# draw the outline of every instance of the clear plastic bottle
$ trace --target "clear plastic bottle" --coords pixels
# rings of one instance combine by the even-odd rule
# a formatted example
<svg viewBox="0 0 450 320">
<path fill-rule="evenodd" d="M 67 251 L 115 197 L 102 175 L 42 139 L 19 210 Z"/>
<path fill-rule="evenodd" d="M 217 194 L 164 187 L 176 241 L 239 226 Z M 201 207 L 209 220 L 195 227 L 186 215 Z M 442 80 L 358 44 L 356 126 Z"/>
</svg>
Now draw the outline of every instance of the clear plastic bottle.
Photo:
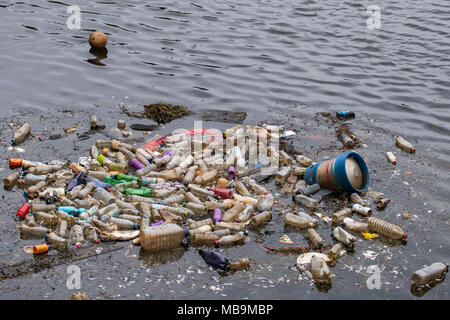
<svg viewBox="0 0 450 320">
<path fill-rule="evenodd" d="M 412 281 L 415 286 L 420 287 L 442 281 L 445 277 L 448 270 L 448 265 L 440 262 L 437 262 L 418 270 L 413 273 L 412 277 Z"/>
<path fill-rule="evenodd" d="M 47 183 L 44 181 L 39 181 L 38 183 L 34 185 L 27 188 L 27 191 L 29 195 L 34 195 L 38 194 L 39 191 L 47 186 Z"/>
<path fill-rule="evenodd" d="M 251 195 L 247 188 L 245 186 L 240 180 L 236 180 L 235 183 L 235 189 L 240 195 L 245 196 L 249 196 Z"/>
<path fill-rule="evenodd" d="M 215 193 L 211 191 L 203 188 L 201 188 L 195 185 L 189 183 L 188 188 L 192 193 L 202 196 L 209 196 L 214 197 Z"/>
<path fill-rule="evenodd" d="M 352 235 L 340 227 L 337 227 L 333 229 L 333 237 L 338 241 L 342 243 L 346 246 L 350 248 L 353 248 L 356 241 L 356 238 Z"/>
<path fill-rule="evenodd" d="M 337 212 L 332 215 L 332 221 L 336 224 L 338 224 L 342 222 L 347 217 L 351 217 L 353 212 L 351 208 L 345 208 Z"/>
<path fill-rule="evenodd" d="M 111 204 L 115 202 L 116 199 L 115 198 L 111 193 L 104 189 L 99 187 L 96 187 L 94 190 L 93 194 L 93 198 L 97 200 L 101 201 L 107 204 Z"/>
<path fill-rule="evenodd" d="M 53 226 L 57 224 L 59 219 L 57 215 L 52 213 L 42 212 L 34 212 L 33 214 L 36 221 L 40 224 L 47 226 Z"/>
<path fill-rule="evenodd" d="M 27 185 L 27 186 L 35 184 L 41 181 L 46 181 L 47 177 L 47 175 L 36 175 L 28 173 L 21 179 L 23 184 Z"/>
<path fill-rule="evenodd" d="M 191 202 L 196 203 L 202 205 L 203 205 L 203 202 L 197 197 L 192 193 L 190 192 L 184 192 L 185 198 L 187 202 Z"/>
<path fill-rule="evenodd" d="M 230 271 L 247 270 L 250 268 L 250 260 L 247 258 L 243 258 L 236 262 L 231 262 L 230 265 Z"/>
<path fill-rule="evenodd" d="M 287 166 L 290 166 L 292 163 L 292 158 L 283 150 L 282 149 L 279 153 L 280 157 L 281 157 L 281 161 Z"/>
<path fill-rule="evenodd" d="M 54 171 L 54 167 L 50 165 L 48 165 L 42 164 L 44 165 L 40 165 L 33 167 L 30 168 L 26 171 L 29 173 L 37 175 L 48 174 Z"/>
<path fill-rule="evenodd" d="M 58 219 L 62 219 L 67 221 L 69 225 L 71 225 L 75 222 L 76 218 L 73 216 L 63 211 L 59 210 L 57 210 L 56 213 L 56 215 Z"/>
<path fill-rule="evenodd" d="M 339 136 L 339 137 L 341 141 L 345 147 L 351 147 L 355 144 L 352 138 L 350 137 L 345 133 L 341 133 Z"/>
<path fill-rule="evenodd" d="M 393 152 L 386 152 L 386 154 L 385 154 L 388 161 L 394 165 L 396 165 L 397 161 L 395 155 L 394 156 Z"/>
<path fill-rule="evenodd" d="M 186 224 L 189 229 L 195 229 L 205 225 L 209 226 L 213 225 L 213 221 L 209 218 L 197 221 L 191 220 L 193 219 L 188 218 L 186 221 Z"/>
<path fill-rule="evenodd" d="M 25 224 L 20 224 L 20 230 L 22 234 L 30 236 L 38 237 L 42 237 L 50 231 L 49 229 L 41 226 L 31 227 L 30 227 Z"/>
<path fill-rule="evenodd" d="M 140 216 L 127 214 L 119 214 L 118 219 L 121 219 L 128 220 L 135 223 L 139 225 L 142 218 Z"/>
<path fill-rule="evenodd" d="M 24 218 L 24 222 L 27 226 L 31 227 L 35 227 L 36 226 L 36 222 L 34 217 L 35 216 L 31 214 L 27 214 Z"/>
<path fill-rule="evenodd" d="M 308 237 L 312 244 L 315 249 L 322 249 L 324 245 L 325 242 L 315 229 L 311 228 L 309 228 L 306 233 L 307 237 Z"/>
<path fill-rule="evenodd" d="M 364 206 L 366 206 L 366 204 L 364 200 L 362 199 L 358 193 L 352 193 L 350 196 L 350 201 L 351 199 L 352 203 L 358 204 Z"/>
<path fill-rule="evenodd" d="M 53 233 L 49 233 L 45 235 L 46 239 L 47 242 L 50 243 L 53 247 L 54 248 L 62 249 L 64 250 L 68 248 L 68 240 L 57 235 Z"/>
<path fill-rule="evenodd" d="M 175 224 L 169 223 L 153 227 L 149 227 L 141 229 L 139 238 L 140 240 L 141 246 L 144 250 L 153 251 L 158 251 L 166 249 L 170 249 L 175 247 L 181 245 L 185 237 L 185 230 L 179 226 Z"/>
<path fill-rule="evenodd" d="M 316 226 L 318 223 L 318 221 L 314 219 L 314 220 L 299 216 L 291 213 L 287 213 L 285 216 L 284 220 L 285 224 L 291 225 L 295 227 L 302 228 L 308 228 Z"/>
<path fill-rule="evenodd" d="M 96 226 L 96 227 L 102 231 L 112 231 L 112 227 L 108 224 L 102 221 L 95 216 L 94 215 L 91 219 L 92 224 Z"/>
<path fill-rule="evenodd" d="M 196 184 L 203 185 L 210 183 L 216 180 L 217 180 L 217 170 L 211 170 L 213 171 L 208 171 L 197 177 L 194 180 Z"/>
<path fill-rule="evenodd" d="M 98 214 L 99 210 L 99 207 L 96 205 L 94 205 L 86 211 L 80 214 L 79 217 L 79 218 L 83 220 L 93 216 L 94 215 Z"/>
<path fill-rule="evenodd" d="M 250 179 L 248 182 L 248 186 L 258 194 L 264 194 L 268 192 L 269 191 L 265 188 L 257 184 L 254 179 Z"/>
<path fill-rule="evenodd" d="M 251 218 L 251 222 L 252 226 L 257 227 L 261 225 L 270 221 L 272 217 L 272 212 L 270 211 L 265 211 L 256 215 Z"/>
<path fill-rule="evenodd" d="M 90 226 L 85 226 L 83 229 L 83 233 L 84 237 L 90 241 L 95 243 L 99 243 L 100 241 L 98 238 L 98 236 L 96 230 Z"/>
<path fill-rule="evenodd" d="M 245 222 L 249 220 L 252 216 L 252 215 L 255 211 L 255 209 L 253 205 L 247 205 L 243 211 L 239 214 L 238 219 L 239 222 Z"/>
<path fill-rule="evenodd" d="M 31 206 L 31 211 L 33 212 L 37 212 L 39 211 L 44 212 L 48 212 L 55 211 L 57 208 L 57 206 L 53 204 L 37 203 L 32 203 Z"/>
<path fill-rule="evenodd" d="M 260 211 L 269 211 L 271 210 L 274 203 L 274 198 L 272 194 L 267 194 L 263 197 L 260 197 L 257 204 L 257 209 Z"/>
<path fill-rule="evenodd" d="M 82 199 L 83 199 L 87 198 L 90 194 L 96 187 L 94 183 L 90 182 L 88 183 L 87 183 L 83 189 L 78 193 L 78 197 Z"/>
<path fill-rule="evenodd" d="M 296 162 L 300 165 L 307 167 L 313 164 L 313 161 L 310 159 L 302 155 L 297 155 L 295 158 Z"/>
<path fill-rule="evenodd" d="M 401 149 L 407 152 L 411 153 L 415 153 L 416 149 L 416 148 L 413 147 L 413 145 L 402 137 L 397 137 L 395 141 L 396 146 Z"/>
<path fill-rule="evenodd" d="M 327 252 L 327 256 L 333 261 L 337 260 L 337 258 L 339 258 L 341 254 L 342 248 L 343 250 L 342 245 L 341 243 L 336 243 L 338 244 L 333 245 L 331 249 Z"/>
<path fill-rule="evenodd" d="M 216 243 L 219 246 L 232 246 L 243 242 L 246 236 L 243 230 L 232 235 L 229 235 L 221 237 Z"/>
<path fill-rule="evenodd" d="M 191 236 L 190 237 L 191 243 L 195 245 L 211 245 L 209 246 L 215 245 L 215 244 L 219 239 L 220 238 L 218 235 L 210 233 L 202 234 L 204 233 L 196 233 Z"/>
<path fill-rule="evenodd" d="M 4 186 L 5 189 L 9 189 L 13 187 L 17 183 L 20 173 L 21 172 L 17 171 L 9 175 L 5 178 L 4 178 L 3 182 Z"/>
<path fill-rule="evenodd" d="M 329 284 L 331 281 L 332 277 L 332 273 L 327 264 L 324 260 L 323 258 L 314 255 L 311 259 L 311 268 L 310 270 L 313 277 L 316 283 L 320 285 L 321 284 Z"/>
<path fill-rule="evenodd" d="M 234 221 L 245 208 L 244 204 L 241 202 L 236 202 L 236 204 L 230 209 L 225 212 L 222 218 L 222 221 L 227 222 Z"/>
<path fill-rule="evenodd" d="M 370 217 L 369 219 L 368 217 L 368 224 L 369 230 L 370 230 L 383 235 L 390 238 L 395 239 L 406 239 L 408 235 L 402 231 L 401 227 L 400 227 L 388 222 L 379 219 L 374 217 Z"/>
<path fill-rule="evenodd" d="M 153 163 L 147 166 L 142 169 L 140 169 L 136 171 L 136 175 L 140 177 L 144 176 L 151 172 L 156 170 L 157 168 L 157 166 Z"/>
<path fill-rule="evenodd" d="M 75 224 L 71 229 L 71 238 L 72 244 L 73 244 L 78 248 L 80 248 L 82 245 L 84 241 L 83 229 L 81 225 Z"/>
<path fill-rule="evenodd" d="M 27 123 L 25 123 L 18 129 L 15 132 L 12 139 L 11 138 L 11 143 L 15 145 L 18 145 L 22 143 L 30 132 L 31 130 L 31 125 Z"/>
<path fill-rule="evenodd" d="M 205 233 L 208 235 L 213 234 L 218 236 L 219 238 L 224 236 L 229 235 L 231 234 L 231 230 L 229 229 L 219 229 L 221 230 L 216 230 L 209 232 Z"/>
<path fill-rule="evenodd" d="M 364 216 L 368 216 L 372 214 L 372 212 L 371 208 L 363 206 L 359 204 L 353 204 L 353 202 L 350 206 L 352 210 L 352 211 L 357 212 Z"/>
<path fill-rule="evenodd" d="M 185 194 L 183 193 L 178 193 L 174 195 L 168 197 L 162 201 L 162 204 L 167 205 L 181 204 L 184 200 L 185 202 Z"/>
<path fill-rule="evenodd" d="M 138 224 L 128 220 L 111 217 L 110 216 L 109 221 L 112 223 L 116 225 L 117 225 L 120 230 L 137 230 L 138 228 Z"/>
<path fill-rule="evenodd" d="M 367 223 L 358 222 L 348 217 L 345 217 L 342 223 L 342 226 L 348 230 L 355 232 L 369 232 L 369 228 Z"/>
<path fill-rule="evenodd" d="M 59 236 L 66 239 L 68 238 L 68 224 L 66 220 L 60 219 L 62 220 L 59 220 L 57 228 L 57 232 L 58 236 Z"/>
<path fill-rule="evenodd" d="M 275 176 L 275 184 L 278 185 L 283 185 L 287 179 L 291 172 L 291 168 L 289 167 L 284 167 L 279 170 Z"/>
<path fill-rule="evenodd" d="M 194 229 L 189 229 L 189 233 L 190 235 L 199 234 L 204 234 L 212 231 L 212 229 L 211 225 L 204 225 Z"/>
<path fill-rule="evenodd" d="M 315 209 L 318 207 L 318 203 L 315 199 L 299 194 L 297 195 L 296 195 L 294 199 L 296 203 L 300 204 L 305 207 L 311 209 Z"/>
<path fill-rule="evenodd" d="M 199 166 L 195 165 L 187 169 L 186 174 L 185 172 L 184 182 L 189 184 L 190 183 L 194 180 L 195 176 L 196 171 L 197 173 L 198 167 Z"/>
</svg>

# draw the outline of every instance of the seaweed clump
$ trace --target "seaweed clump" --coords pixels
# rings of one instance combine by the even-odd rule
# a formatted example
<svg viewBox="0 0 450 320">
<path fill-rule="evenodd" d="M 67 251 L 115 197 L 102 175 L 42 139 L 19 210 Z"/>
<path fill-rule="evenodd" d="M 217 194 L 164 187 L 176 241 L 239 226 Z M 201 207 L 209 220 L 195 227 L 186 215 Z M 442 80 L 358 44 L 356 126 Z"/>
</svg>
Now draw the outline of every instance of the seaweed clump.
<svg viewBox="0 0 450 320">
<path fill-rule="evenodd" d="M 187 108 L 183 106 L 179 105 L 174 105 L 162 103 L 155 103 L 157 104 L 144 105 L 145 110 L 144 112 L 144 116 L 157 122 L 158 124 L 162 123 L 164 124 L 170 122 L 175 119 L 180 118 L 189 114 L 189 112 Z"/>
</svg>

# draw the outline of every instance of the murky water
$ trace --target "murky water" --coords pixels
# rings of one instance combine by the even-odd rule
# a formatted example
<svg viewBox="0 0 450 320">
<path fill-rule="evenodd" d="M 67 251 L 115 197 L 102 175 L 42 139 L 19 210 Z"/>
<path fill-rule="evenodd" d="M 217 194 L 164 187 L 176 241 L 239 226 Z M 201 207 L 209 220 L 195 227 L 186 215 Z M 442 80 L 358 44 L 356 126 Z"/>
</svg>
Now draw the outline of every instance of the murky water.
<svg viewBox="0 0 450 320">
<path fill-rule="evenodd" d="M 283 299 L 324 298 L 415 298 L 409 291 L 410 275 L 418 268 L 436 261 L 449 262 L 449 180 L 450 176 L 449 127 L 450 117 L 449 24 L 450 4 L 446 1 L 378 1 L 381 12 L 381 30 L 369 30 L 366 25 L 368 1 L 328 1 L 326 5 L 318 1 L 194 1 L 80 1 L 68 3 L 36 0 L 32 1 L 0 1 L 0 101 L 2 125 L 1 146 L 6 149 L 13 130 L 8 127 L 8 122 L 26 120 L 33 124 L 33 134 L 50 134 L 81 121 L 86 132 L 88 113 L 97 113 L 112 127 L 121 116 L 119 105 L 139 105 L 161 101 L 183 104 L 198 112 L 204 109 L 228 109 L 248 112 L 247 123 L 263 120 L 282 123 L 301 130 L 293 143 L 315 160 L 337 155 L 333 150 L 341 147 L 325 118 L 314 117 L 316 112 L 350 109 L 358 114 L 350 126 L 367 147 L 358 150 L 369 162 L 372 188 L 394 199 L 386 211 L 373 213 L 400 225 L 409 232 L 409 245 L 401 246 L 359 239 L 355 254 L 344 256 L 334 269 L 333 287 L 327 292 L 320 292 L 293 267 L 296 257 L 267 255 L 256 243 L 253 235 L 245 246 L 223 250 L 231 258 L 252 257 L 252 271 L 222 277 L 205 266 L 194 249 L 164 257 L 148 257 L 135 248 L 124 257 L 125 249 L 76 262 L 83 271 L 83 287 L 92 298 L 264 298 Z M 66 264 L 29 276 L 0 282 L 0 298 L 68 298 L 72 292 L 66 288 Z M 18 192 L 2 192 L 5 199 L 0 215 L 1 262 L 24 260 L 23 246 L 33 243 L 20 240 L 12 218 L 22 200 Z M 50 157 L 76 160 L 80 153 L 87 154 L 88 147 L 101 133 L 81 142 L 74 134 L 60 140 L 39 143 L 35 139 L 24 144 L 27 157 L 39 160 Z M 266 242 L 278 247 L 277 238 L 285 232 L 298 244 L 307 244 L 304 234 L 284 230 L 281 213 L 263 230 Z M 88 36 L 95 28 L 104 31 L 109 37 L 107 57 L 101 60 L 104 66 L 93 64 L 96 57 L 89 52 Z M 366 267 L 378 264 L 382 270 L 382 289 L 368 290 Z M 400 134 L 411 140 L 419 151 L 414 155 L 401 153 L 393 147 L 393 137 Z M 81 30 L 69 30 L 66 25 L 68 4 L 81 7 Z M 449 298 L 449 279 L 427 292 L 424 298 Z M 176 121 L 161 129 L 162 134 L 178 127 L 192 128 L 194 117 Z M 383 152 L 394 149 L 400 163 L 394 168 L 386 162 Z M 318 230 L 332 244 L 328 226 L 323 222 Z M 8 154 L 3 152 L 1 177 L 10 171 L 6 167 Z M 323 203 L 319 209 L 330 215 L 333 206 Z M 411 220 L 402 220 L 400 213 L 411 212 Z M 216 123 L 204 124 L 222 129 L 230 125 Z"/>
</svg>

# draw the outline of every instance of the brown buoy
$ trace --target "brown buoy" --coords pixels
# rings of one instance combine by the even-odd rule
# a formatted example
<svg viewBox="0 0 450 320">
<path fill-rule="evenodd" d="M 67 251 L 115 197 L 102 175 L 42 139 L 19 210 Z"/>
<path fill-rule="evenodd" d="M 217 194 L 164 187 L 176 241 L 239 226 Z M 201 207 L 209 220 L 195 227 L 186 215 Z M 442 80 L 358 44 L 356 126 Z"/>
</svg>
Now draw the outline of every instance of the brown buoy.
<svg viewBox="0 0 450 320">
<path fill-rule="evenodd" d="M 91 47 L 96 48 L 102 48 L 106 46 L 108 40 L 107 39 L 107 35 L 100 31 L 95 31 L 90 35 L 89 40 Z"/>
</svg>

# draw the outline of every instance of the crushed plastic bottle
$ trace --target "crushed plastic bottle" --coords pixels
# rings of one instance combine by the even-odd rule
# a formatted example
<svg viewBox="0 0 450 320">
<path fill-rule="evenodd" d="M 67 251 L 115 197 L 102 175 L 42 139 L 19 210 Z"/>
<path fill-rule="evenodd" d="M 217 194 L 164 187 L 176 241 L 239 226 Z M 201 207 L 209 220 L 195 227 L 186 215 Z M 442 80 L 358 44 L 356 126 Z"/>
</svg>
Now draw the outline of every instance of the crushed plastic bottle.
<svg viewBox="0 0 450 320">
<path fill-rule="evenodd" d="M 333 230 L 333 237 L 338 241 L 345 245 L 345 246 L 349 248 L 353 248 L 356 241 L 356 238 L 352 235 L 340 227 L 335 227 Z"/>
<path fill-rule="evenodd" d="M 448 271 L 448 265 L 440 262 L 437 262 L 418 270 L 413 273 L 412 278 L 413 285 L 418 286 L 416 287 L 421 287 L 443 281 Z"/>
<path fill-rule="evenodd" d="M 332 278 L 332 273 L 327 264 L 321 257 L 316 256 L 312 256 L 311 261 L 311 265 L 310 270 L 313 277 L 316 283 L 320 285 L 324 284 L 328 284 L 331 282 Z"/>
</svg>

